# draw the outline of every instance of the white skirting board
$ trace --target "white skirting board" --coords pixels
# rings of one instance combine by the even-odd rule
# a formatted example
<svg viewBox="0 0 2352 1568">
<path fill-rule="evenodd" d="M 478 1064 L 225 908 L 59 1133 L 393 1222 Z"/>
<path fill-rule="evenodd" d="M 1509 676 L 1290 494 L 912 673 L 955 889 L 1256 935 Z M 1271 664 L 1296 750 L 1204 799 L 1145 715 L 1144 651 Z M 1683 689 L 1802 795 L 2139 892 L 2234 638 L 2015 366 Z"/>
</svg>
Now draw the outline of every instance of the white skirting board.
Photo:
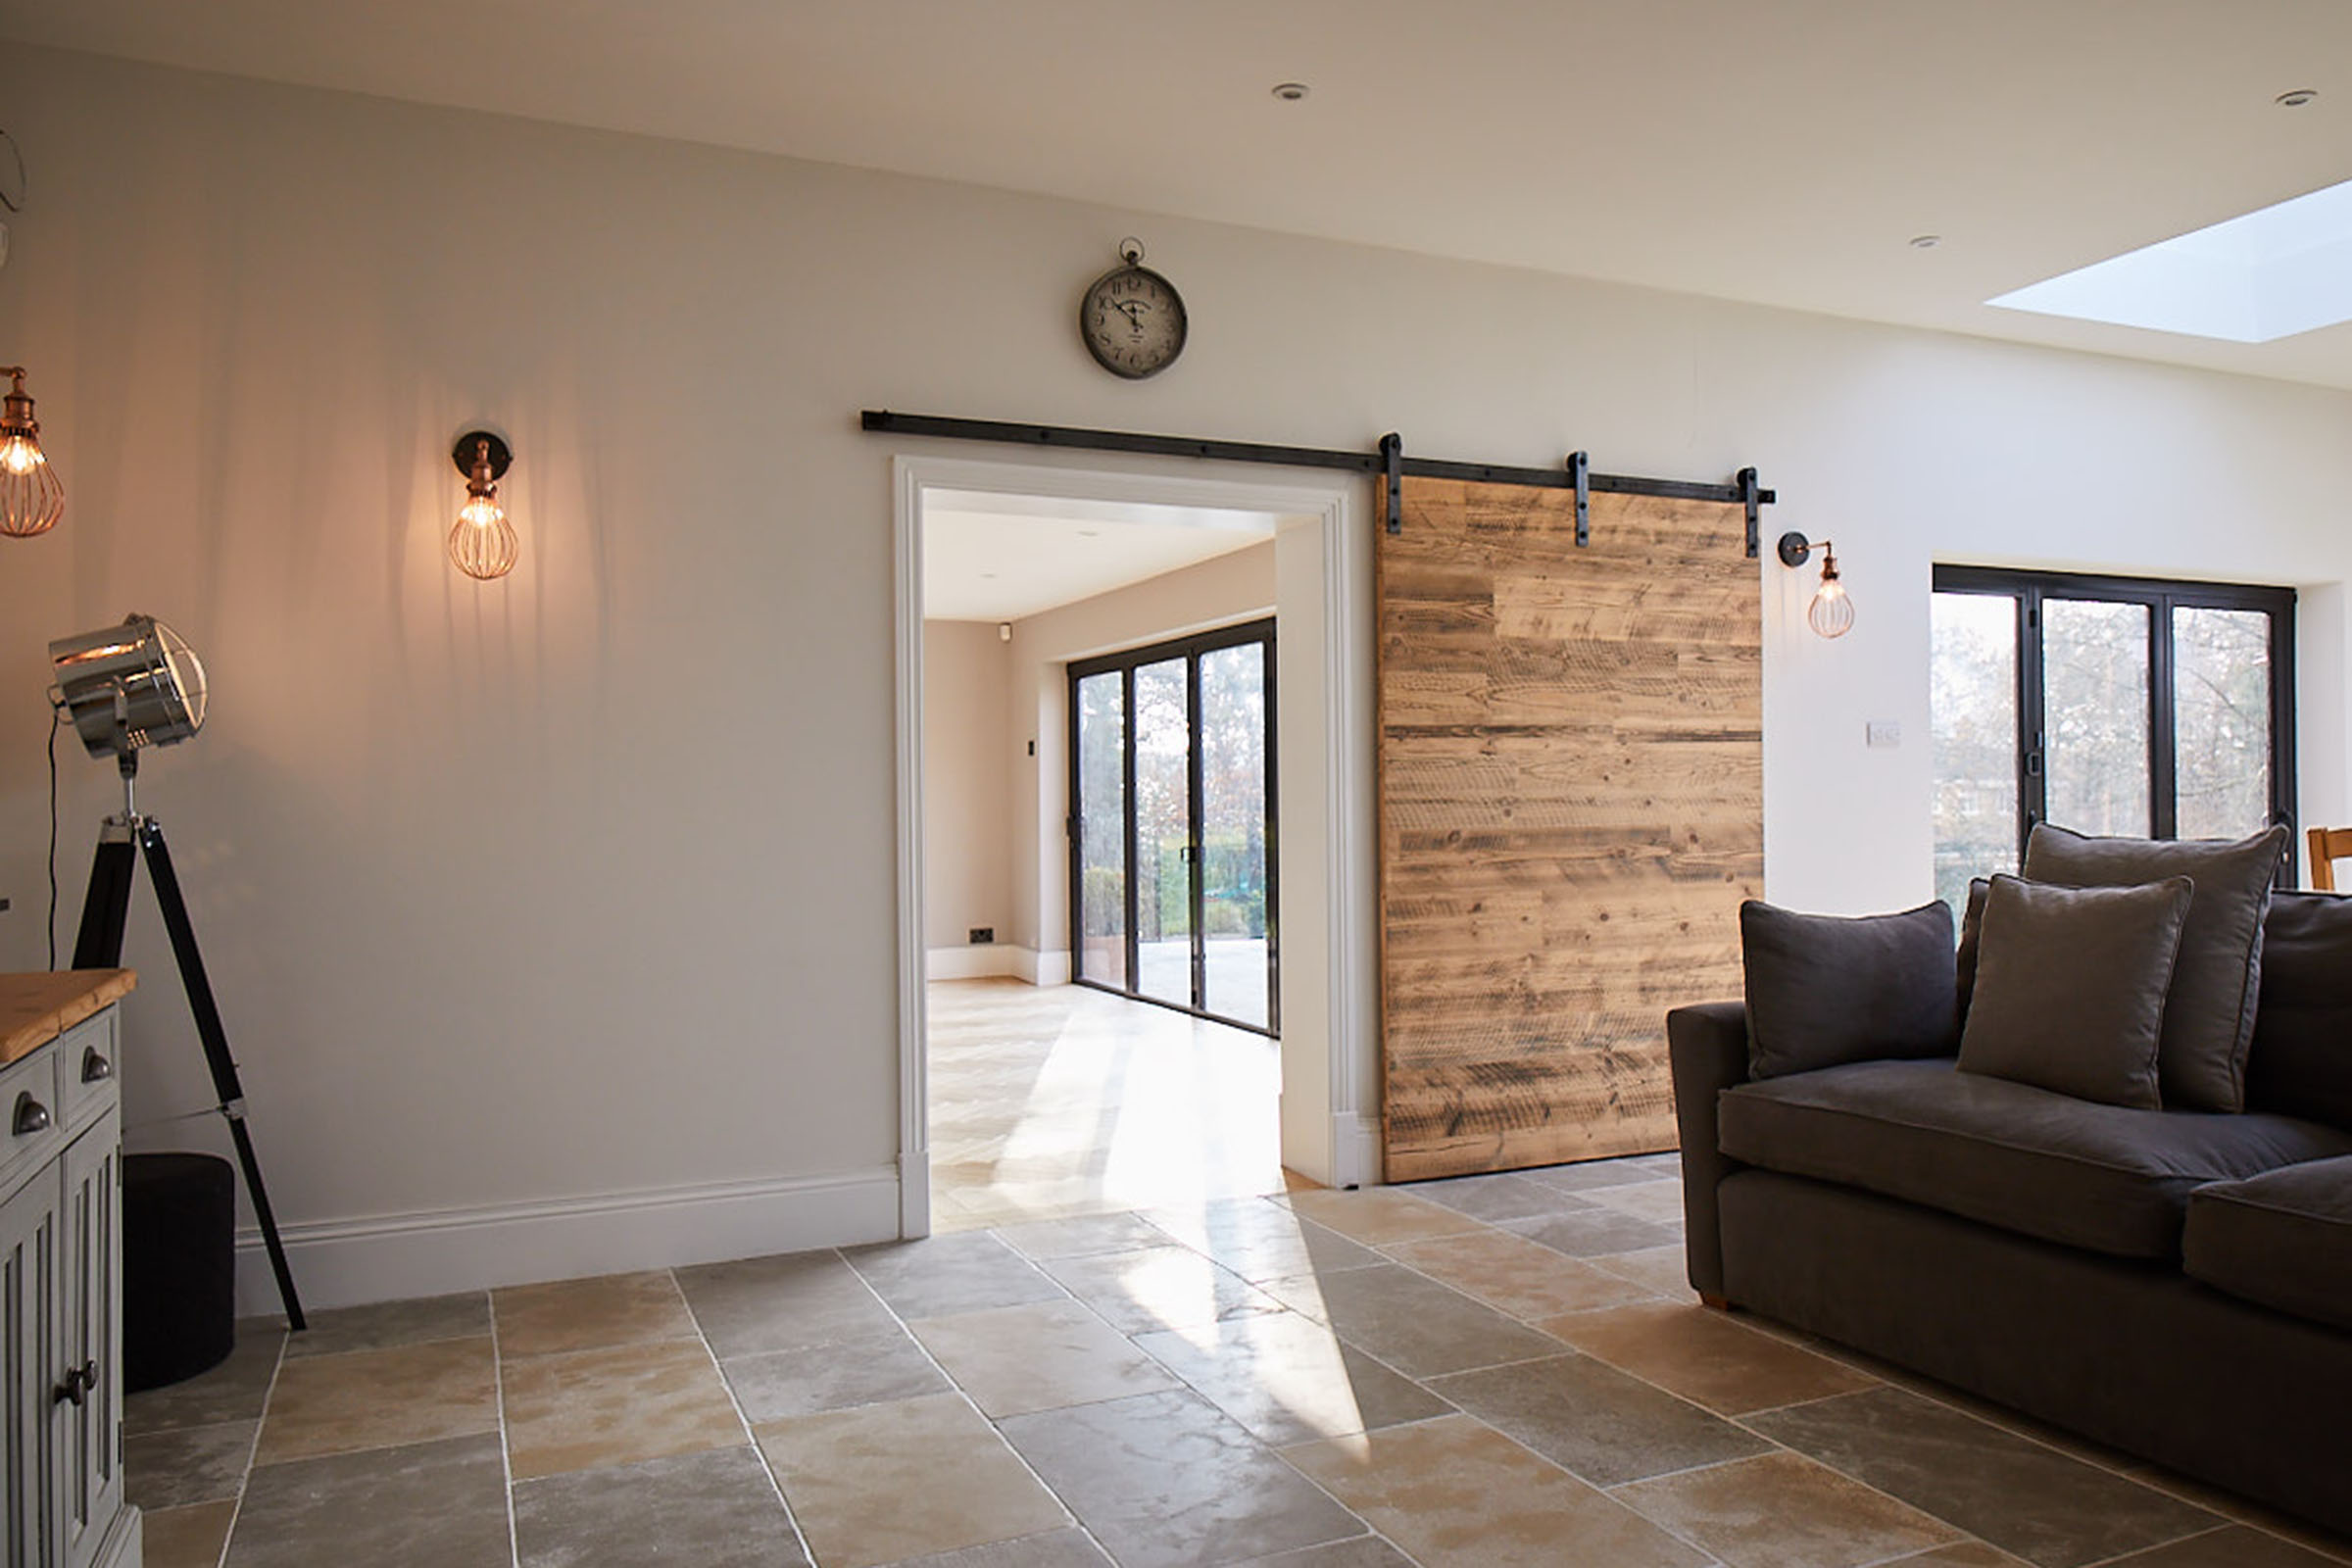
<svg viewBox="0 0 2352 1568">
<path fill-rule="evenodd" d="M 296 1285 L 305 1308 L 316 1309 L 543 1281 L 691 1264 L 895 1239 L 900 1234 L 899 1180 L 894 1166 L 822 1175 L 693 1186 L 524 1203 L 297 1224 L 281 1230 Z M 239 1232 L 236 1252 L 238 1313 L 276 1313 L 281 1305 L 259 1229 Z"/>
<path fill-rule="evenodd" d="M 932 981 L 997 977 L 1019 978 L 1033 985 L 1046 986 L 1068 984 L 1070 977 L 1070 957 L 1067 951 L 1041 952 L 1017 945 L 994 944 L 926 950 L 925 978 Z"/>
<path fill-rule="evenodd" d="M 1352 1112 L 1340 1112 L 1332 1116 L 1332 1147 L 1335 1163 L 1334 1185 L 1341 1187 L 1370 1187 L 1382 1184 L 1382 1156 L 1381 1130 L 1377 1117 L 1364 1117 Z"/>
</svg>

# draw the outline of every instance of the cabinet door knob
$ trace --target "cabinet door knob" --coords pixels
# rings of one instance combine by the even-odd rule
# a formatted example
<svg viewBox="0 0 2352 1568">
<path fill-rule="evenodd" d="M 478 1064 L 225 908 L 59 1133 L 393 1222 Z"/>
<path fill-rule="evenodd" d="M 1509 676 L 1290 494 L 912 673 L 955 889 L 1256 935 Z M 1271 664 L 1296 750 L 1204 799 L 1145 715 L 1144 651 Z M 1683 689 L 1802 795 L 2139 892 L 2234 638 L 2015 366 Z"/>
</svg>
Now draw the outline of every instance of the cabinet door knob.
<svg viewBox="0 0 2352 1568">
<path fill-rule="evenodd" d="M 99 1376 L 95 1360 L 87 1360 L 80 1367 L 70 1369 L 64 1381 L 54 1392 L 54 1403 L 71 1403 L 77 1407 L 83 1405 L 89 1393 L 94 1391 Z"/>
<path fill-rule="evenodd" d="M 81 1065 L 81 1083 L 88 1084 L 101 1082 L 114 1076 L 114 1068 L 111 1060 L 94 1047 L 85 1048 Z"/>
<path fill-rule="evenodd" d="M 16 1101 L 11 1123 L 13 1136 L 23 1137 L 45 1130 L 52 1124 L 50 1110 L 27 1092 L 21 1092 Z"/>
</svg>

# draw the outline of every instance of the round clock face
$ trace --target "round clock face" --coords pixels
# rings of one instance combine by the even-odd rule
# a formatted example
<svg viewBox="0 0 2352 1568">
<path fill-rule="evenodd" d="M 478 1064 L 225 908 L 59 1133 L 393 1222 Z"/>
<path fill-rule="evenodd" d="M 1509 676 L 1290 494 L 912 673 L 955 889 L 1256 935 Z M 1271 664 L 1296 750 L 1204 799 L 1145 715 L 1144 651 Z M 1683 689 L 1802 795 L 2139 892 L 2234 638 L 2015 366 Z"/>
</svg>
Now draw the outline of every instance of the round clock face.
<svg viewBox="0 0 2352 1568">
<path fill-rule="evenodd" d="M 1172 285 L 1155 271 L 1131 264 L 1109 270 L 1091 285 L 1080 303 L 1080 328 L 1087 347 L 1102 368 L 1122 377 L 1138 379 L 1152 375 L 1172 363 L 1183 350 L 1187 334 L 1186 307 Z"/>
</svg>

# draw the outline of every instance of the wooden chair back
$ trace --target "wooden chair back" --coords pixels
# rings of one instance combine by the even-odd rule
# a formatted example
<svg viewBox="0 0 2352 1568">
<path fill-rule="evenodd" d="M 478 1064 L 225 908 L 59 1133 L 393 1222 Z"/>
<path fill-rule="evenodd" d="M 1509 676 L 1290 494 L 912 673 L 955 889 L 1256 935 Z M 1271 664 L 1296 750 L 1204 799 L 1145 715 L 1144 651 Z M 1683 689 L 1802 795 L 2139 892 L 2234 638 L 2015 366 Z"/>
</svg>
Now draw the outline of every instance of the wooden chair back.
<svg viewBox="0 0 2352 1568">
<path fill-rule="evenodd" d="M 2335 892 L 2336 888 L 2332 861 L 2341 858 L 2352 858 L 2352 828 L 2331 828 L 2312 827 L 2308 833 L 2311 884 L 2318 891 Z"/>
</svg>

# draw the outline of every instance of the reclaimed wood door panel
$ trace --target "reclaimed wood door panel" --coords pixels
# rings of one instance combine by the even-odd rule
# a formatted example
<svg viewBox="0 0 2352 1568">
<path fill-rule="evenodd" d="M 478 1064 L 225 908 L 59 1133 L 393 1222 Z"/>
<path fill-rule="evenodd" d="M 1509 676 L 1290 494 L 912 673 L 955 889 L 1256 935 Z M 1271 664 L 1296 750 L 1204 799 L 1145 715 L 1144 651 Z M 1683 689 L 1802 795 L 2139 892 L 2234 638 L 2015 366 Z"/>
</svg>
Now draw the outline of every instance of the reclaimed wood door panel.
<svg viewBox="0 0 2352 1568">
<path fill-rule="evenodd" d="M 1593 494 L 1589 546 L 1576 547 L 1572 492 L 1408 478 L 1401 534 L 1379 536 L 1379 758 L 1386 1178 L 1404 1181 L 1671 1149 L 1676 1143 L 1663 1022 L 1670 1006 L 1740 994 L 1739 903 L 1762 889 L 1761 585 L 1737 506 Z"/>
</svg>

